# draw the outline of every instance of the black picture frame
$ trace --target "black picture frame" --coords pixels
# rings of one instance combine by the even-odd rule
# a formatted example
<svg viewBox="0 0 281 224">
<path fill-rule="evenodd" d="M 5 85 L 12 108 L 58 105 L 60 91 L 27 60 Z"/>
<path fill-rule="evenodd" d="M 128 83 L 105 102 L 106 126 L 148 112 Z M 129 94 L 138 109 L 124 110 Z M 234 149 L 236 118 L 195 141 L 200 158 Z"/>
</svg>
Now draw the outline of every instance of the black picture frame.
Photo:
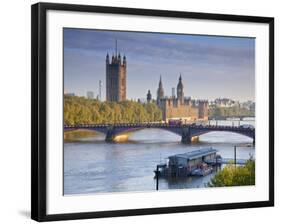
<svg viewBox="0 0 281 224">
<path fill-rule="evenodd" d="M 31 161 L 31 174 L 32 178 L 31 183 L 31 218 L 38 221 L 46 221 L 79 219 L 108 217 L 125 216 L 154 214 L 186 212 L 214 210 L 261 207 L 274 206 L 274 18 L 268 17 L 261 17 L 202 13 L 142 9 L 81 5 L 65 4 L 43 3 L 32 4 L 31 23 L 32 28 L 31 33 L 32 48 L 31 46 L 31 74 L 32 78 L 31 89 L 32 96 L 31 115 L 32 136 Z M 186 18 L 225 21 L 261 23 L 269 25 L 269 116 L 269 184 L 269 200 L 252 202 L 234 203 L 188 206 L 166 207 L 138 209 L 92 212 L 61 214 L 54 214 L 50 215 L 46 213 L 46 150 L 46 130 L 47 126 L 46 117 L 46 61 L 46 12 L 49 10 L 57 10 L 81 12 L 95 12 L 116 14 L 148 16 L 176 18 Z"/>
</svg>

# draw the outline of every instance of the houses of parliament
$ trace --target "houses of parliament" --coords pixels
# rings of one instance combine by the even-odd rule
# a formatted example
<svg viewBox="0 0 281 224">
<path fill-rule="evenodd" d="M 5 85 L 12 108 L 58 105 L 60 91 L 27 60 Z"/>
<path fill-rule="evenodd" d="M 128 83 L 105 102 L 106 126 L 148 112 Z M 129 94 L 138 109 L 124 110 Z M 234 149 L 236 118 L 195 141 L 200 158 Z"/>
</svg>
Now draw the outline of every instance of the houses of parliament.
<svg viewBox="0 0 281 224">
<path fill-rule="evenodd" d="M 177 87 L 177 95 L 170 97 L 164 97 L 164 90 L 162 82 L 161 77 L 160 78 L 159 84 L 157 92 L 157 98 L 156 102 L 158 106 L 162 112 L 162 120 L 167 121 L 170 119 L 180 119 L 186 122 L 192 122 L 198 120 L 208 120 L 208 102 L 203 100 L 193 100 L 184 96 L 184 87 L 182 82 L 182 78 L 180 75 L 179 80 Z M 126 56 L 121 57 L 120 52 L 117 56 L 117 40 L 116 43 L 116 52 L 112 55 L 111 60 L 108 54 L 106 56 L 106 100 L 113 102 L 120 102 L 126 100 L 126 93 L 127 63 Z M 147 94 L 147 103 L 152 103 L 152 98 L 150 89 Z"/>
<path fill-rule="evenodd" d="M 158 106 L 162 112 L 162 120 L 167 122 L 170 119 L 180 119 L 184 122 L 188 123 L 193 122 L 199 120 L 203 121 L 208 120 L 208 101 L 204 100 L 192 100 L 189 96 L 187 99 L 184 95 L 184 88 L 181 75 L 180 74 L 179 80 L 177 86 L 177 95 L 170 97 L 164 97 L 164 90 L 161 77 L 161 75 L 157 91 L 157 98 L 156 102 Z M 150 89 L 147 94 L 147 103 L 151 103 L 151 97 Z"/>
</svg>

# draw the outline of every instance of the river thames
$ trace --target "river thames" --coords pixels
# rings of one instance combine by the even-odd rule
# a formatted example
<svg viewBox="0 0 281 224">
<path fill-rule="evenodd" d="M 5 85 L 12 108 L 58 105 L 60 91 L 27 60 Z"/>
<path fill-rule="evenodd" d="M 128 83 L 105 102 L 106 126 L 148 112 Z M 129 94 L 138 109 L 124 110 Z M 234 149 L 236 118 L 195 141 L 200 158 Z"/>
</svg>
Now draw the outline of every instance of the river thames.
<svg viewBox="0 0 281 224">
<path fill-rule="evenodd" d="M 105 136 L 101 134 L 97 134 L 90 136 L 77 138 L 65 141 L 64 146 L 64 195 L 87 194 L 125 192 L 155 191 L 156 181 L 154 178 L 154 171 L 157 164 L 165 162 L 167 157 L 175 154 L 188 152 L 202 148 L 212 147 L 218 150 L 218 154 L 225 158 L 233 158 L 234 154 L 234 146 L 237 145 L 237 159 L 249 159 L 250 155 L 255 155 L 255 148 L 252 144 L 252 139 L 242 135 L 228 132 L 211 132 L 200 136 L 199 142 L 186 145 L 181 143 L 181 137 L 167 131 L 155 129 L 145 129 L 130 134 L 128 142 L 118 143 L 106 143 L 104 140 Z M 205 187 L 215 173 L 203 177 L 190 177 L 182 179 L 173 180 L 159 179 L 159 190 L 196 188 Z M 218 125 L 238 125 L 238 121 L 218 121 Z M 246 124 L 254 125 L 254 121 L 241 121 L 239 125 Z M 215 125 L 215 120 L 210 122 Z"/>
</svg>

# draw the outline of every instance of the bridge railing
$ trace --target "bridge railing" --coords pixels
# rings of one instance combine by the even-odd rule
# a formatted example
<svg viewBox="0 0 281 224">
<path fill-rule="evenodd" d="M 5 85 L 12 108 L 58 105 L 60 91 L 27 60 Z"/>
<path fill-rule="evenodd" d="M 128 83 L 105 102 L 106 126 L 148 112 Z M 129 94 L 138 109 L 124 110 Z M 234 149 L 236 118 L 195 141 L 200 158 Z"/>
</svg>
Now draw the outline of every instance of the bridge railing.
<svg viewBox="0 0 281 224">
<path fill-rule="evenodd" d="M 255 130 L 255 128 L 253 127 L 232 126 L 224 125 L 205 125 L 199 124 L 201 125 L 193 124 L 178 124 L 160 123 L 121 123 L 117 124 L 88 124 L 68 125 L 64 125 L 64 128 L 101 128 L 114 126 L 115 127 L 163 127 L 190 127 L 196 129 L 216 129 L 235 130 Z"/>
</svg>

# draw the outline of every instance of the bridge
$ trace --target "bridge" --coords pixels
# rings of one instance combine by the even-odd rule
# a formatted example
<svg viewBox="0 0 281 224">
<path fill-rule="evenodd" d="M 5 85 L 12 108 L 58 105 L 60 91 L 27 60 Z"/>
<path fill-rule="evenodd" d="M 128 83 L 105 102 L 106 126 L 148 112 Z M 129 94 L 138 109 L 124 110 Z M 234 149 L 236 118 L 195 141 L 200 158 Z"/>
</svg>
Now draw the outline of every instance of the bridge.
<svg viewBox="0 0 281 224">
<path fill-rule="evenodd" d="M 193 137 L 199 136 L 206 133 L 216 131 L 220 131 L 237 133 L 251 138 L 253 139 L 253 145 L 255 142 L 255 128 L 247 128 L 239 126 L 233 126 L 211 125 L 207 125 L 185 124 L 179 124 L 157 123 L 125 123 L 121 124 L 91 124 L 85 125 L 87 124 L 75 125 L 64 125 L 64 132 L 76 130 L 90 130 L 98 132 L 105 134 L 105 139 L 107 142 L 111 142 L 119 135 L 125 134 L 136 131 L 149 128 L 154 128 L 169 131 L 178 135 L 181 136 L 181 142 L 186 144 L 191 143 Z"/>
</svg>

